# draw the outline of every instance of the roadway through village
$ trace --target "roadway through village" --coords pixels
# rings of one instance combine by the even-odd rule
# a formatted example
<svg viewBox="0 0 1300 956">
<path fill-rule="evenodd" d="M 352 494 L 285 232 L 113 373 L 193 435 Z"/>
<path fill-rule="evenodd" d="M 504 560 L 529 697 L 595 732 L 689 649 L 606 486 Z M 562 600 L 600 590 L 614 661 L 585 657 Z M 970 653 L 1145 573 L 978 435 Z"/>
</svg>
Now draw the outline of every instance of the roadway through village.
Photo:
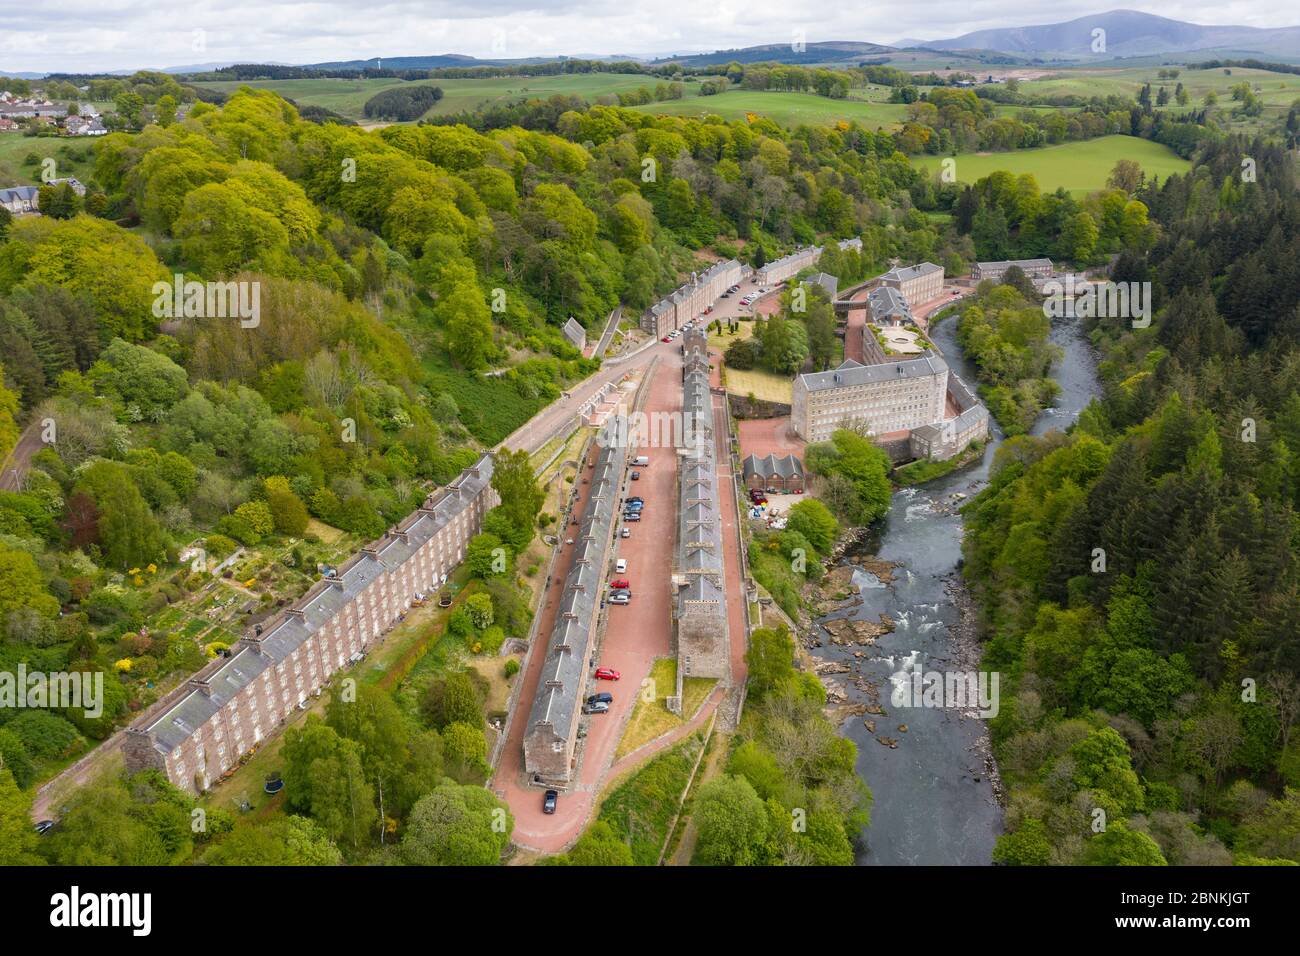
<svg viewBox="0 0 1300 956">
<path fill-rule="evenodd" d="M 633 483 L 625 471 L 621 496 L 636 494 L 646 499 L 641 521 L 628 524 L 630 538 L 614 537 L 606 578 L 613 580 L 613 562 L 620 557 L 629 563 L 623 576 L 631 582 L 632 604 L 605 605 L 600 612 L 604 620 L 592 665 L 620 671 L 618 682 L 589 682 L 580 695 L 608 689 L 615 699 L 609 713 L 582 717 L 585 733 L 576 781 L 560 797 L 554 815 L 542 813 L 543 788 L 531 784 L 523 768 L 523 740 L 546 658 L 544 642 L 531 654 L 518 691 L 521 695 L 491 787 L 508 804 L 515 819 L 513 842 L 536 851 L 559 852 L 575 841 L 589 821 L 604 788 L 705 724 L 726 697 L 728 688 L 718 685 L 694 715 L 665 735 L 614 761 L 614 755 L 655 659 L 674 654 L 671 579 L 678 518 L 677 450 L 668 446 L 631 449 L 630 453 L 649 456 L 650 465 L 638 468 L 641 477 Z M 732 688 L 744 686 L 745 614 L 734 485 L 731 470 L 723 395 L 713 395 L 719 478 L 719 508 L 723 524 Z M 676 340 L 649 348 L 636 360 L 639 366 L 647 355 L 659 354 L 661 361 L 654 367 L 642 410 L 647 414 L 680 413 L 682 405 L 682 360 L 680 346 Z M 566 577 L 572 566 L 574 547 L 565 543 L 542 598 L 536 641 L 549 642 Z M 596 448 L 589 448 L 570 515 L 580 517 L 587 502 Z M 718 385 L 720 355 L 713 353 L 712 384 Z"/>
</svg>

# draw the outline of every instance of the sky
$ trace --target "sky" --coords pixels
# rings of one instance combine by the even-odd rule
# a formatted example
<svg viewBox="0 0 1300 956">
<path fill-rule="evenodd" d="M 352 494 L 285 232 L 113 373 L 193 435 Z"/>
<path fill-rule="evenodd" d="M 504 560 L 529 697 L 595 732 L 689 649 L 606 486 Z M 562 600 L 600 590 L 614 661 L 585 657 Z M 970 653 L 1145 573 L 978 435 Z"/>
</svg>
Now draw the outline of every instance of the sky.
<svg viewBox="0 0 1300 956">
<path fill-rule="evenodd" d="M 1284 5 L 1254 0 L 1184 0 L 1174 7 L 1167 3 L 1114 3 L 1065 0 L 1036 4 L 1015 0 L 895 0 L 849 3 L 839 0 L 593 0 L 435 0 L 425 3 L 388 0 L 50 0 L 41 3 L 0 0 L 0 72 L 92 72 L 233 62 L 303 63 L 411 55 L 455 53 L 487 58 L 607 54 L 660 55 L 789 42 L 801 34 L 806 41 L 855 40 L 888 43 L 907 37 L 941 40 L 978 29 L 1058 22 L 1120 6 L 1204 24 L 1276 27 L 1300 22 L 1300 15 L 1287 16 Z"/>
</svg>

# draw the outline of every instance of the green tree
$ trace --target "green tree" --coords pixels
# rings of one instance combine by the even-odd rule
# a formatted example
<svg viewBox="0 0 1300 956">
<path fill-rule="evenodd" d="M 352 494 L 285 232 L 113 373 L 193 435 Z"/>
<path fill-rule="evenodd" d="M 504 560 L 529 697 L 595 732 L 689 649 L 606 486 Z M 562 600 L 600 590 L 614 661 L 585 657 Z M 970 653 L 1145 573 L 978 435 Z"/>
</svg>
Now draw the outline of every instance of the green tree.
<svg viewBox="0 0 1300 956">
<path fill-rule="evenodd" d="M 408 864 L 427 866 L 497 866 L 513 831 L 514 820 L 508 809 L 489 791 L 481 787 L 466 785 L 443 785 L 421 799 L 412 810 L 401 846 L 401 856 Z"/>
<path fill-rule="evenodd" d="M 814 498 L 808 498 L 795 504 L 790 510 L 787 522 L 787 529 L 802 534 L 818 553 L 824 555 L 829 553 L 839 531 L 839 524 L 828 508 L 820 501 Z"/>
<path fill-rule="evenodd" d="M 693 861 L 698 864 L 714 866 L 747 866 L 764 864 L 767 857 L 768 813 L 763 802 L 746 779 L 726 774 L 702 784 L 695 802 L 694 817 L 698 830 L 698 840 Z"/>
</svg>

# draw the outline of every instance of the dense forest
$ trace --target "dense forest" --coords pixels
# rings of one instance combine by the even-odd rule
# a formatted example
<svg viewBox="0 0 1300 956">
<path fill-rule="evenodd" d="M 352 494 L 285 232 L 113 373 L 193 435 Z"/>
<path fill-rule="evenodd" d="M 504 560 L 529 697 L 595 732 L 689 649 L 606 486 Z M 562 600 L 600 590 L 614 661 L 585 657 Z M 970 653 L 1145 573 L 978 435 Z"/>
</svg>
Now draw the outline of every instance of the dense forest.
<svg viewBox="0 0 1300 956">
<path fill-rule="evenodd" d="M 964 572 L 980 599 L 988 641 L 984 665 L 1003 674 L 1004 702 L 993 726 L 995 749 L 1009 789 L 1008 831 L 994 855 L 1003 863 L 1300 863 L 1300 751 L 1291 735 L 1300 705 L 1300 607 L 1295 550 L 1300 472 L 1293 449 L 1300 440 L 1300 297 L 1300 211 L 1292 157 L 1266 142 L 1229 138 L 1202 147 L 1194 171 L 1137 192 L 1158 232 L 1149 249 L 1124 252 L 1111 270 L 1115 281 L 1151 281 L 1158 310 L 1151 328 L 1134 329 L 1117 319 L 1096 319 L 1091 334 L 1101 353 L 1105 396 L 1085 410 L 1070 434 L 1012 438 L 999 450 L 990 486 L 969 507 Z M 1243 182 L 1242 157 L 1257 163 L 1257 181 Z"/>
</svg>

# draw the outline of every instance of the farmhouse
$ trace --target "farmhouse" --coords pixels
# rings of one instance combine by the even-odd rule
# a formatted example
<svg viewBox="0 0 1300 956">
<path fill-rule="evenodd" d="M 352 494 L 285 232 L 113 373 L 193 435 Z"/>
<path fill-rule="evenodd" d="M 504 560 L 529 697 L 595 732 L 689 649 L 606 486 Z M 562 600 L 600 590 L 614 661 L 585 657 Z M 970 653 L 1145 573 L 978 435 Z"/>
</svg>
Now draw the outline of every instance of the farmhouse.
<svg viewBox="0 0 1300 956">
<path fill-rule="evenodd" d="M 235 644 L 230 655 L 212 661 L 181 687 L 162 699 L 128 728 L 123 748 L 129 773 L 150 768 L 161 770 L 175 786 L 194 792 L 204 791 L 323 688 L 335 671 L 357 660 L 393 626 L 420 592 L 441 586 L 464 556 L 468 540 L 480 530 L 484 514 L 500 500 L 491 483 L 493 460 L 487 453 L 449 485 L 428 498 L 423 506 L 313 587 L 300 600 Z"/>
</svg>

